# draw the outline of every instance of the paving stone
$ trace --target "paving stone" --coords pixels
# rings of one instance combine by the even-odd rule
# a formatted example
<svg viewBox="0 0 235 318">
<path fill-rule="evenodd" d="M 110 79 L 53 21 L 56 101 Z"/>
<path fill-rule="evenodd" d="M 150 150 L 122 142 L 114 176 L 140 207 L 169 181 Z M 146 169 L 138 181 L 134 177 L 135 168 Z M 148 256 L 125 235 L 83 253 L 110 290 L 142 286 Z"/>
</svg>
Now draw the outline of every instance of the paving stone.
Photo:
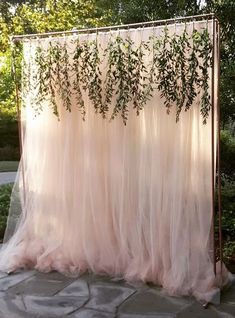
<svg viewBox="0 0 235 318">
<path fill-rule="evenodd" d="M 116 317 L 119 318 L 176 318 L 176 315 L 174 314 L 166 314 L 160 313 L 162 314 L 147 315 L 143 314 L 137 315 L 139 314 L 121 314 Z"/>
<path fill-rule="evenodd" d="M 134 313 L 140 315 L 155 315 L 164 314 L 170 316 L 177 313 L 180 310 L 191 303 L 191 300 L 180 298 L 165 296 L 155 290 L 150 289 L 145 291 L 139 292 L 132 296 L 127 301 L 123 303 L 119 309 L 120 314 L 130 314 Z"/>
<path fill-rule="evenodd" d="M 192 299 L 184 297 L 170 297 L 159 286 L 147 285 L 140 283 L 126 283 L 125 281 L 112 279 L 106 276 L 101 276 L 85 274 L 76 279 L 62 275 L 56 272 L 46 274 L 33 271 L 16 273 L 12 274 L 6 277 L 0 275 L 0 318 L 54 318 L 56 317 L 67 318 L 157 318 L 235 318 L 235 285 L 223 292 L 220 306 L 210 306 L 206 309 L 199 303 Z"/>
<path fill-rule="evenodd" d="M 37 271 L 35 275 L 38 279 L 42 279 L 50 281 L 63 281 L 76 280 L 76 278 L 68 276 L 66 276 L 56 271 L 48 272 L 50 273 L 45 273 L 39 272 Z"/>
<path fill-rule="evenodd" d="M 227 289 L 225 290 L 221 293 L 221 301 L 224 303 L 228 303 L 234 305 L 235 305 L 235 284 L 234 284 Z"/>
<path fill-rule="evenodd" d="M 88 281 L 90 284 L 97 283 L 102 282 L 100 283 L 105 283 L 115 285 L 124 287 L 131 288 L 135 289 L 137 285 L 140 288 L 144 286 L 145 286 L 149 287 L 147 285 L 141 282 L 128 282 L 122 278 L 120 278 L 116 277 L 116 278 L 105 275 L 100 275 L 92 273 L 86 273 L 81 276 L 81 277 Z"/>
<path fill-rule="evenodd" d="M 82 279 L 84 277 L 86 277 L 88 281 L 89 280 L 90 283 L 100 282 L 105 283 L 103 282 L 110 283 L 111 283 L 111 277 L 106 275 L 100 275 L 93 273 L 86 273 L 82 275 Z M 123 280 L 118 280 L 120 284 L 121 282 L 122 284 Z M 115 283 L 114 280 L 113 283 Z"/>
<path fill-rule="evenodd" d="M 158 286 L 155 287 L 150 289 L 150 291 L 152 291 L 157 295 L 170 303 L 175 305 L 176 306 L 180 307 L 178 308 L 183 308 L 194 303 L 195 302 L 195 298 L 191 297 L 177 297 L 169 296 L 168 292 L 164 289 Z"/>
<path fill-rule="evenodd" d="M 135 290 L 131 288 L 120 286 L 116 285 L 118 284 L 113 284 L 109 283 L 109 284 L 99 282 L 101 283 L 91 284 L 90 287 L 90 295 L 91 299 L 90 300 L 86 305 L 87 308 L 96 309 L 103 311 L 111 312 L 115 312 L 117 307 L 132 294 L 135 293 Z"/>
<path fill-rule="evenodd" d="M 86 280 L 90 283 L 88 284 L 101 283 L 105 283 L 120 286 L 127 287 L 131 287 L 124 279 L 118 278 L 113 278 L 109 276 L 105 275 L 100 275 L 92 273 L 88 274 L 87 273 Z"/>
<path fill-rule="evenodd" d="M 221 304 L 218 306 L 212 306 L 212 308 L 211 309 L 217 314 L 221 317 L 232 318 L 234 318 L 235 316 L 235 305 L 225 304 Z"/>
<path fill-rule="evenodd" d="M 89 297 L 89 291 L 88 284 L 85 280 L 81 279 L 79 279 L 73 282 L 58 293 L 57 296 L 76 296 Z"/>
<path fill-rule="evenodd" d="M 48 318 L 51 317 L 63 317 L 68 314 L 82 307 L 87 300 L 87 298 L 85 297 L 63 297 L 57 296 L 51 297 L 29 296 L 25 296 L 24 298 L 24 302 L 26 306 L 27 310 L 27 312 L 34 314 L 39 314 L 44 316 Z"/>
<path fill-rule="evenodd" d="M 195 301 L 194 303 L 181 311 L 177 314 L 177 318 L 192 318 L 190 317 L 197 318 L 222 318 L 222 316 L 217 313 L 216 312 L 216 311 L 211 308 L 213 306 L 210 306 L 205 309 L 200 303 Z M 223 318 L 229 318 L 231 317 L 223 316 Z"/>
<path fill-rule="evenodd" d="M 4 277 L 7 277 L 8 275 L 8 274 L 4 272 L 0 272 L 0 279 Z"/>
<path fill-rule="evenodd" d="M 219 305 L 220 305 L 221 301 L 221 290 L 218 288 L 217 287 L 211 298 L 210 303 L 211 304 L 216 305 L 214 306 Z"/>
<path fill-rule="evenodd" d="M 82 309 L 67 317 L 71 318 L 69 317 L 74 318 L 115 318 L 115 315 L 110 313 L 107 313 L 99 311 L 88 309 Z"/>
<path fill-rule="evenodd" d="M 36 317 L 27 313 L 24 304 L 23 300 L 21 296 L 14 296 L 12 295 L 11 297 L 5 293 L 0 295 L 0 318 L 31 318 Z"/>
<path fill-rule="evenodd" d="M 35 275 L 35 271 L 23 271 L 21 272 L 13 273 L 4 277 L 0 279 L 0 291 L 5 291 L 9 289 L 11 287 L 22 282 L 32 276 Z"/>
<path fill-rule="evenodd" d="M 74 278 L 67 277 L 63 275 L 56 272 L 48 273 L 41 273 L 37 272 L 34 276 L 29 278 L 18 284 L 9 289 L 8 292 L 14 294 L 37 295 L 47 296 L 51 296 L 57 293 L 67 286 L 67 285 L 72 283 L 74 280 Z"/>
<path fill-rule="evenodd" d="M 146 290 L 150 288 L 148 285 L 149 284 L 146 284 L 140 281 L 135 281 L 131 282 L 128 282 L 127 285 L 128 286 L 135 289 L 136 290 Z"/>
</svg>

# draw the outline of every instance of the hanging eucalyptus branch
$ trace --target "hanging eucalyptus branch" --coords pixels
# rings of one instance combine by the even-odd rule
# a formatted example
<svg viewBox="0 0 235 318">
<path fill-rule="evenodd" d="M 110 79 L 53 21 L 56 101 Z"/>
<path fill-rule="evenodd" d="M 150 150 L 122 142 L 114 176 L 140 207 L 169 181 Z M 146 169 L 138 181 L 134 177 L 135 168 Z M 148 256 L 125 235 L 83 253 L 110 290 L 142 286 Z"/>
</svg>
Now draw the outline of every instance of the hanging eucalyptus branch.
<svg viewBox="0 0 235 318">
<path fill-rule="evenodd" d="M 21 74 L 22 78 L 22 97 L 25 98 L 26 98 L 31 89 L 31 56 L 27 59 L 23 55 L 22 62 L 22 70 Z"/>
<path fill-rule="evenodd" d="M 108 43 L 107 47 L 104 52 L 104 56 L 108 55 L 108 62 L 106 75 L 104 83 L 104 88 L 105 94 L 104 101 L 101 108 L 100 109 L 100 113 L 102 114 L 103 118 L 106 118 L 106 115 L 109 109 L 109 105 L 111 104 L 118 78 L 116 70 L 117 54 L 117 46 L 116 42 L 111 39 Z"/>
<path fill-rule="evenodd" d="M 202 31 L 201 36 L 201 42 L 199 58 L 203 59 L 202 65 L 199 66 L 200 70 L 201 70 L 202 76 L 199 81 L 200 81 L 200 87 L 202 90 L 201 104 L 200 111 L 203 118 L 203 123 L 206 124 L 207 118 L 208 118 L 211 107 L 210 95 L 209 90 L 209 69 L 212 65 L 212 59 L 211 55 L 212 49 L 212 42 L 211 44 L 209 33 L 207 28 Z"/>
<path fill-rule="evenodd" d="M 103 111 L 103 117 L 105 116 L 108 110 L 112 100 L 113 95 L 116 96 L 116 101 L 111 115 L 111 119 L 114 119 L 120 112 L 123 119 L 124 124 L 126 124 L 127 118 L 128 108 L 128 104 L 131 100 L 131 81 L 133 70 L 133 64 L 131 61 L 132 56 L 131 52 L 133 43 L 130 38 L 123 39 L 120 35 L 116 37 L 115 41 L 110 40 L 110 41 L 105 52 L 108 56 L 108 69 L 106 74 L 105 85 L 105 95 Z"/>
<path fill-rule="evenodd" d="M 131 93 L 133 97 L 133 106 L 136 110 L 137 115 L 139 115 L 141 110 L 142 110 L 147 102 L 152 96 L 153 89 L 151 80 L 148 75 L 148 71 L 147 67 L 144 62 L 145 53 L 143 51 L 147 49 L 147 45 L 142 41 L 141 42 L 134 54 L 135 59 L 134 60 L 133 65 L 134 73 L 133 71 Z"/>
<path fill-rule="evenodd" d="M 36 49 L 35 58 L 35 63 L 37 66 L 37 71 L 36 75 L 34 79 L 36 93 L 37 97 L 36 97 L 34 105 L 35 105 L 34 108 L 37 114 L 39 114 L 43 109 L 43 103 L 46 99 L 47 101 L 48 89 L 47 80 L 48 80 L 46 76 L 47 66 L 46 53 L 39 45 Z"/>
<path fill-rule="evenodd" d="M 128 117 L 128 107 L 131 102 L 138 115 L 152 95 L 153 88 L 147 83 L 148 79 L 148 70 L 143 59 L 145 55 L 143 50 L 146 50 L 146 44 L 142 42 L 135 48 L 133 41 L 128 36 L 127 39 L 123 39 L 119 36 L 115 41 L 110 41 L 105 52 L 108 54 L 108 69 L 106 74 L 105 85 L 104 117 L 108 110 L 114 94 L 116 97 L 116 102 L 111 117 L 113 120 L 120 112 L 125 125 Z"/>
<path fill-rule="evenodd" d="M 49 48 L 48 57 L 49 59 L 48 64 L 49 62 L 51 67 L 51 71 L 53 74 L 54 84 L 57 89 L 58 95 L 62 97 L 63 103 L 64 101 L 64 94 L 61 92 L 68 88 L 63 87 L 62 82 L 62 76 L 61 72 L 62 68 L 61 63 L 61 58 L 62 52 L 61 54 L 62 49 L 60 44 L 56 42 L 52 45 L 51 41 L 49 44 Z M 50 83 L 50 88 L 52 92 L 52 97 L 51 104 L 54 105 L 54 113 L 59 117 L 58 109 L 57 105 L 55 101 L 55 93 L 52 81 Z M 53 64 L 53 69 L 52 67 Z"/>
<path fill-rule="evenodd" d="M 200 111 L 205 125 L 211 108 L 211 99 L 209 89 L 209 72 L 211 65 L 211 58 L 212 46 L 209 33 L 207 28 L 201 31 L 194 30 L 190 35 L 185 26 L 184 31 L 179 35 L 175 34 L 171 35 L 167 26 L 164 29 L 163 34 L 159 37 L 152 35 L 148 41 L 142 41 L 137 45 L 129 36 L 125 39 L 120 36 L 111 37 L 104 51 L 98 44 L 98 39 L 82 41 L 75 40 L 74 51 L 70 53 L 66 41 L 62 44 L 56 41 L 49 42 L 48 48 L 37 47 L 35 57 L 35 63 L 38 70 L 35 78 L 37 97 L 34 102 L 36 112 L 39 113 L 42 109 L 44 100 L 49 101 L 55 115 L 59 117 L 58 103 L 60 99 L 66 110 L 71 111 L 72 107 L 72 97 L 74 96 L 84 121 L 86 112 L 84 97 L 86 92 L 97 113 L 101 114 L 104 119 L 110 111 L 111 120 L 119 114 L 122 118 L 125 125 L 126 124 L 130 107 L 136 110 L 138 116 L 152 96 L 155 90 L 159 90 L 168 114 L 174 106 L 176 110 L 176 121 L 179 121 L 181 110 L 189 110 L 198 95 L 200 99 Z M 26 93 L 31 87 L 29 82 L 30 62 L 27 64 L 22 74 Z M 102 81 L 101 66 L 104 60 L 101 60 L 101 51 L 107 63 Z"/>
<path fill-rule="evenodd" d="M 151 56 L 150 58 L 151 62 L 146 68 L 147 72 L 148 70 L 147 84 L 145 84 L 145 97 L 146 103 L 153 95 L 154 90 L 157 88 L 156 84 L 158 84 L 157 81 L 158 60 L 158 57 L 162 43 L 162 39 L 159 39 L 153 35 L 149 37 L 149 41 L 148 42 L 144 44 L 145 48 L 148 53 L 148 57 Z"/>
<path fill-rule="evenodd" d="M 170 39 L 168 27 L 165 27 L 162 42 L 155 54 L 155 58 L 158 72 L 157 77 L 158 88 L 161 93 L 161 95 L 164 99 L 164 103 L 167 109 L 167 113 L 170 113 L 171 106 L 176 105 L 176 121 L 178 121 L 182 109 L 189 110 L 195 99 L 200 87 L 203 92 L 201 100 L 200 111 L 203 117 L 203 123 L 205 124 L 209 115 L 210 107 L 209 78 L 209 73 L 208 71 L 211 66 L 211 57 L 212 47 L 208 31 L 206 28 L 201 32 L 194 30 L 190 37 L 185 27 L 182 35 L 175 35 Z M 199 74 L 199 70 L 201 70 L 201 75 Z"/>
<path fill-rule="evenodd" d="M 177 94 L 176 85 L 176 76 L 174 66 L 173 67 L 174 52 L 171 47 L 175 42 L 170 42 L 171 37 L 170 37 L 167 25 L 164 29 L 164 34 L 158 47 L 158 50 L 155 51 L 155 55 L 154 59 L 156 59 L 157 73 L 156 81 L 158 90 L 161 92 L 161 97 L 164 98 L 164 104 L 167 110 L 168 115 L 174 103 L 177 99 L 176 92 Z M 172 40 L 175 41 L 175 36 Z"/>
<path fill-rule="evenodd" d="M 188 71 L 187 78 L 186 80 L 188 84 L 186 88 L 185 95 L 186 93 L 186 100 L 185 111 L 189 110 L 190 107 L 193 103 L 197 95 L 197 88 L 199 84 L 199 80 L 198 67 L 199 63 L 198 56 L 198 52 L 200 45 L 200 40 L 199 42 L 200 37 L 200 33 L 198 31 L 194 30 L 193 29 L 192 38 L 191 53 L 189 53 L 188 64 Z"/>
<path fill-rule="evenodd" d="M 49 97 L 49 101 L 51 106 L 53 110 L 53 113 L 57 116 L 59 116 L 58 109 L 56 101 L 56 93 L 54 84 L 55 80 L 54 75 L 55 74 L 53 56 L 53 49 L 54 49 L 51 42 L 49 44 L 49 48 L 47 52 L 47 58 L 46 56 L 47 62 L 45 66 L 45 76 L 47 83 L 47 84 L 46 88 L 48 89 L 47 92 L 47 96 Z"/>
<path fill-rule="evenodd" d="M 188 68 L 187 64 L 188 58 L 187 59 L 188 52 L 190 48 L 190 42 L 189 44 L 188 34 L 185 25 L 185 28 L 181 36 L 179 36 L 177 45 L 176 50 L 176 73 L 178 73 L 177 80 L 179 84 L 178 89 L 178 95 L 176 101 L 177 108 L 176 115 L 176 121 L 180 120 L 179 119 L 179 116 L 182 110 L 185 105 L 185 101 L 187 97 L 187 91 L 188 85 L 187 78 Z M 187 100 L 188 104 L 190 103 Z"/>
<path fill-rule="evenodd" d="M 100 61 L 98 44 L 97 40 L 91 41 L 83 42 L 83 51 L 81 55 L 81 60 L 80 69 L 82 88 L 86 91 L 88 91 L 88 95 L 90 99 L 93 104 L 96 114 L 102 107 L 102 85 L 100 67 Z"/>
<path fill-rule="evenodd" d="M 81 111 L 83 120 L 85 120 L 85 116 L 86 112 L 85 105 L 82 94 L 81 87 L 81 83 L 80 64 L 81 56 L 83 52 L 83 46 L 78 39 L 75 43 L 76 45 L 75 52 L 73 58 L 73 70 L 75 78 L 73 82 L 73 88 L 76 95 L 76 99 L 79 110 Z"/>
<path fill-rule="evenodd" d="M 60 79 L 61 81 L 61 85 L 62 91 L 61 93 L 64 106 L 70 113 L 71 111 L 71 106 L 72 108 L 71 99 L 71 95 L 72 95 L 71 91 L 70 72 L 70 67 L 69 56 L 66 43 L 65 41 L 61 52 L 61 64 L 60 62 L 61 68 L 61 72 L 60 70 L 61 75 L 62 75 Z"/>
</svg>

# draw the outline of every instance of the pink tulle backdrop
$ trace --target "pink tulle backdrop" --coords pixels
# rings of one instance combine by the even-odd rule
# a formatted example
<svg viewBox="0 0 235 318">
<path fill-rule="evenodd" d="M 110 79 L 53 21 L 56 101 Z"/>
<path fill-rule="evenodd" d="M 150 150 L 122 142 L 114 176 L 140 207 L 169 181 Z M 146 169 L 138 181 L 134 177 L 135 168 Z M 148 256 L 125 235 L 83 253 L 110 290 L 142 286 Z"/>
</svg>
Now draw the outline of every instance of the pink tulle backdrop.
<svg viewBox="0 0 235 318">
<path fill-rule="evenodd" d="M 218 290 L 218 283 L 215 279 L 211 254 L 212 198 L 211 116 L 206 125 L 203 125 L 198 104 L 200 100 L 200 93 L 190 111 L 182 112 L 179 123 L 175 122 L 175 108 L 168 116 L 159 92 L 155 91 L 153 99 L 148 103 L 137 118 L 135 110 L 130 111 L 126 127 L 119 116 L 112 121 L 102 119 L 100 115 L 95 113 L 87 95 L 83 91 L 87 112 L 84 123 L 74 101 L 71 114 L 60 105 L 60 122 L 52 113 L 45 100 L 44 111 L 39 116 L 35 116 L 31 106 L 32 95 L 37 93 L 32 90 L 24 100 L 26 107 L 22 109 L 22 121 L 23 153 L 17 179 L 12 196 L 11 212 L 8 222 L 5 243 L 0 253 L 0 269 L 6 271 L 13 270 L 20 267 L 34 267 L 41 271 L 57 270 L 66 274 L 78 274 L 88 270 L 130 280 L 150 281 L 162 285 L 171 295 L 193 295 L 200 299 L 209 300 Z M 163 27 L 119 31 L 124 38 L 128 33 L 136 43 L 151 36 L 153 32 L 157 35 L 162 32 Z M 39 41 L 43 47 L 47 47 L 49 38 L 24 42 L 24 55 L 32 62 L 35 55 L 35 48 Z M 100 32 L 98 38 L 103 47 L 108 44 L 109 34 Z M 184 25 L 170 26 L 170 32 L 182 32 Z M 199 29 L 205 27 L 206 21 L 193 23 Z M 79 35 L 81 39 L 93 39 L 95 35 Z M 72 37 L 67 37 L 68 46 L 72 48 Z M 24 167 L 25 195 L 24 201 L 23 171 Z M 208 27 L 211 34 L 212 26 L 209 20 Z M 187 28 L 192 31 L 192 24 L 188 23 Z M 64 38 L 57 38 L 53 41 L 64 41 Z"/>
</svg>

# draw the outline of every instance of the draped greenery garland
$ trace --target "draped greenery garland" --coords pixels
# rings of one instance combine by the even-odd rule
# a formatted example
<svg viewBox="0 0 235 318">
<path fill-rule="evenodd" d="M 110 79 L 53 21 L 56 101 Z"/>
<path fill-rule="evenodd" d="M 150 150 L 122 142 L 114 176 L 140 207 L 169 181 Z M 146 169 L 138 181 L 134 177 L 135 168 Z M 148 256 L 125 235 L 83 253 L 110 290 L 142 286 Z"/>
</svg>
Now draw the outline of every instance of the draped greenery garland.
<svg viewBox="0 0 235 318">
<path fill-rule="evenodd" d="M 96 39 L 92 40 L 80 41 L 78 37 L 75 41 L 75 50 L 69 53 L 66 41 L 62 44 L 55 40 L 50 40 L 47 50 L 38 45 L 34 61 L 37 71 L 31 84 L 30 79 L 30 69 L 32 61 L 24 61 L 22 81 L 25 95 L 32 88 L 36 90 L 36 97 L 32 104 L 37 114 L 42 111 L 44 99 L 48 101 L 54 113 L 59 119 L 58 97 L 67 111 L 72 111 L 72 97 L 75 97 L 76 103 L 84 121 L 86 116 L 86 109 L 84 99 L 84 92 L 87 93 L 96 113 L 100 113 L 104 119 L 111 113 L 110 119 L 113 119 L 120 114 L 125 125 L 127 121 L 129 109 L 134 108 L 138 116 L 152 96 L 155 90 L 159 90 L 168 114 L 174 105 L 176 106 L 176 121 L 179 121 L 181 110 L 189 110 L 198 94 L 200 94 L 200 111 L 205 125 L 211 108 L 211 99 L 209 89 L 209 72 L 212 60 L 212 44 L 207 28 L 200 31 L 194 30 L 190 35 L 185 28 L 181 35 L 175 34 L 171 37 L 167 25 L 161 36 L 151 35 L 147 41 L 142 41 L 137 46 L 130 37 L 123 38 L 119 35 L 110 38 L 107 47 L 103 50 Z M 104 80 L 102 80 L 101 67 L 104 58 L 108 61 L 105 69 Z"/>
</svg>

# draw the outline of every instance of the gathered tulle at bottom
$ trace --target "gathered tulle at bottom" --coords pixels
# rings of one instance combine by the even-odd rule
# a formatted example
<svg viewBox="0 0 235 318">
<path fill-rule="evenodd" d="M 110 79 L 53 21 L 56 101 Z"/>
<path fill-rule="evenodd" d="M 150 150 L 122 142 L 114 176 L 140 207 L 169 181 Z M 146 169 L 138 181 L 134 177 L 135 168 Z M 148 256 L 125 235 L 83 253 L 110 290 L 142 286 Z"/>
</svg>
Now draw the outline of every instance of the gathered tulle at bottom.
<svg viewBox="0 0 235 318">
<path fill-rule="evenodd" d="M 99 254 L 98 247 L 94 255 L 90 254 L 90 259 L 88 259 L 86 253 L 78 248 L 74 251 L 68 246 L 61 245 L 57 246 L 44 245 L 39 241 L 27 239 L 23 239 L 16 243 L 13 237 L 13 240 L 4 245 L 0 251 L 0 271 L 13 272 L 18 269 L 35 269 L 41 272 L 46 272 L 57 271 L 67 276 L 77 277 L 88 271 L 96 274 L 107 275 L 113 278 L 123 279 L 130 283 L 141 281 L 145 283 L 152 283 L 162 286 L 169 295 L 174 296 L 193 296 L 200 301 L 207 302 L 213 301 L 214 295 L 218 294 L 219 290 L 231 282 L 232 276 L 223 265 L 217 264 L 217 275 L 215 276 L 212 268 L 212 264 L 210 263 L 200 271 L 191 273 L 186 269 L 180 273 L 174 272 L 174 266 L 169 264 L 168 270 L 159 264 L 154 266 L 153 261 L 150 257 L 141 258 L 133 255 L 128 257 L 122 254 L 121 250 L 113 250 L 113 256 L 109 255 Z"/>
</svg>

